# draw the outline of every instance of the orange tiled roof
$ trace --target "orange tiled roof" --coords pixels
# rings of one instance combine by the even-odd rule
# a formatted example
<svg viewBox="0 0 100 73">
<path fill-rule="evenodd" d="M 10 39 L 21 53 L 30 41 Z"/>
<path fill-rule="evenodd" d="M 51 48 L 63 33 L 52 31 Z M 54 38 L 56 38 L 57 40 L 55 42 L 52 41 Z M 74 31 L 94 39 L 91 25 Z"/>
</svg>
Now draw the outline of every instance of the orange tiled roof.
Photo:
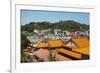
<svg viewBox="0 0 100 73">
<path fill-rule="evenodd" d="M 48 44 L 43 42 L 39 42 L 39 44 L 38 42 L 36 47 L 39 48 L 48 47 Z"/>
<path fill-rule="evenodd" d="M 89 47 L 89 40 L 86 38 L 72 38 L 67 42 L 71 41 L 74 42 L 77 46 L 78 47 L 80 48 Z"/>
<path fill-rule="evenodd" d="M 63 53 L 71 56 L 76 58 L 81 59 L 82 55 L 78 53 L 71 51 L 70 51 L 66 49 L 66 50 L 62 48 L 56 50 L 59 52 L 62 52 Z"/>
<path fill-rule="evenodd" d="M 36 47 L 38 47 L 36 46 L 40 43 L 36 43 L 31 46 Z"/>
<path fill-rule="evenodd" d="M 61 40 L 49 40 L 48 43 L 49 46 L 52 47 L 59 47 L 63 46 L 64 42 Z"/>
<path fill-rule="evenodd" d="M 45 42 L 40 42 L 33 45 L 33 46 L 38 48 L 51 47 L 60 47 L 64 45 L 64 42 L 61 40 L 48 40 L 48 42 L 44 43 Z"/>
<path fill-rule="evenodd" d="M 75 46 L 64 45 L 64 47 L 67 47 L 71 49 L 77 49 L 77 47 Z"/>
<path fill-rule="evenodd" d="M 84 48 L 74 49 L 72 50 L 86 55 L 89 55 L 90 51 L 89 52 L 89 47 Z"/>
</svg>

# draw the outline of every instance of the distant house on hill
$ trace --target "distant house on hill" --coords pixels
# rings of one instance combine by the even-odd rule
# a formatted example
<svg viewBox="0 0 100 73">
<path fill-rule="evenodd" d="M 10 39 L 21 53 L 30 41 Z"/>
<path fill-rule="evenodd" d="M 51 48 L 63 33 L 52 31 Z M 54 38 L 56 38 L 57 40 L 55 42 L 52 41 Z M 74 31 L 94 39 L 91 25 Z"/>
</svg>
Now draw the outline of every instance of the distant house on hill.
<svg viewBox="0 0 100 73">
<path fill-rule="evenodd" d="M 54 34 L 57 35 L 61 35 L 62 33 L 61 29 L 54 29 Z"/>
<path fill-rule="evenodd" d="M 89 35 L 90 33 L 90 31 L 88 29 L 86 32 L 86 35 Z"/>
<path fill-rule="evenodd" d="M 77 36 L 80 36 L 81 31 L 75 31 L 75 35 Z"/>
<path fill-rule="evenodd" d="M 34 30 L 35 33 L 39 33 L 40 31 L 36 29 L 34 29 Z"/>
<path fill-rule="evenodd" d="M 63 34 L 66 35 L 70 35 L 70 32 L 68 31 L 63 31 Z"/>
<path fill-rule="evenodd" d="M 74 31 L 76 32 L 71 32 L 71 36 L 74 37 L 85 37 L 87 34 L 87 32 L 81 31 Z"/>
</svg>

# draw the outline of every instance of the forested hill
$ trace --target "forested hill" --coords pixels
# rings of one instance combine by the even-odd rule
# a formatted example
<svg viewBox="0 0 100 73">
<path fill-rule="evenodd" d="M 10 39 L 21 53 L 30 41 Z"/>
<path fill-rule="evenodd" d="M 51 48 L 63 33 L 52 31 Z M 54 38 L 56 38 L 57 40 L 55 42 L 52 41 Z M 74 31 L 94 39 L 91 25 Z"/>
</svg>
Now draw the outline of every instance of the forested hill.
<svg viewBox="0 0 100 73">
<path fill-rule="evenodd" d="M 54 29 L 58 29 L 70 31 L 84 31 L 89 30 L 89 25 L 83 24 L 80 23 L 72 20 L 69 20 L 65 21 L 60 21 L 55 23 L 45 22 L 30 22 L 29 24 L 21 25 L 21 30 L 24 31 L 32 32 L 35 30 L 33 29 L 44 30 L 49 29 L 53 30 Z"/>
</svg>

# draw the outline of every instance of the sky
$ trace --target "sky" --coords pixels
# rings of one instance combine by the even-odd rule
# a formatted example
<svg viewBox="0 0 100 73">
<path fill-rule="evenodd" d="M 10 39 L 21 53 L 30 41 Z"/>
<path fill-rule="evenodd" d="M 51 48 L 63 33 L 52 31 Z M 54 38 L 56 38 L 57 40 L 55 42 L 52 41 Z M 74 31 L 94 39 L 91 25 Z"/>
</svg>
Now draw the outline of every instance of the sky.
<svg viewBox="0 0 100 73">
<path fill-rule="evenodd" d="M 27 24 L 31 22 L 38 22 L 47 21 L 52 23 L 57 22 L 63 20 L 61 21 L 68 20 L 73 20 L 79 22 L 83 24 L 85 24 L 89 25 L 90 24 L 89 21 L 90 14 L 89 13 L 75 12 L 63 12 L 59 11 L 61 12 L 58 12 L 54 11 L 56 12 L 52 11 L 43 11 L 29 10 L 21 10 L 20 15 L 21 13 L 21 25 L 23 25 Z"/>
</svg>

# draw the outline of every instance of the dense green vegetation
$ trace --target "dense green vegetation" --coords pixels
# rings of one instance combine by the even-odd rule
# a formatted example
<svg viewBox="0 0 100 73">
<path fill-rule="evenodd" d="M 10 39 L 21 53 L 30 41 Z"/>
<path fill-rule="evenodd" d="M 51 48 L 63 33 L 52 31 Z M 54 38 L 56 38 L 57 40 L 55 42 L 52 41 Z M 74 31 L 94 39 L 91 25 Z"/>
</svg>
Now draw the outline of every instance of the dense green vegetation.
<svg viewBox="0 0 100 73">
<path fill-rule="evenodd" d="M 67 20 L 69 21 L 61 21 L 53 23 L 47 22 L 31 22 L 28 24 L 23 25 L 21 26 L 21 30 L 24 31 L 33 32 L 35 28 L 36 29 L 41 30 L 49 29 L 53 30 L 51 29 L 60 29 L 70 31 L 80 31 L 89 30 L 89 25 L 83 24 L 80 23 L 72 20 Z"/>
<path fill-rule="evenodd" d="M 28 48 L 27 47 L 30 43 L 30 42 L 25 35 L 21 33 L 21 62 L 26 62 L 27 61 L 27 57 L 24 51 L 24 49 Z"/>
<path fill-rule="evenodd" d="M 24 49 L 28 46 L 30 42 L 25 35 L 21 33 L 21 48 Z"/>
</svg>

